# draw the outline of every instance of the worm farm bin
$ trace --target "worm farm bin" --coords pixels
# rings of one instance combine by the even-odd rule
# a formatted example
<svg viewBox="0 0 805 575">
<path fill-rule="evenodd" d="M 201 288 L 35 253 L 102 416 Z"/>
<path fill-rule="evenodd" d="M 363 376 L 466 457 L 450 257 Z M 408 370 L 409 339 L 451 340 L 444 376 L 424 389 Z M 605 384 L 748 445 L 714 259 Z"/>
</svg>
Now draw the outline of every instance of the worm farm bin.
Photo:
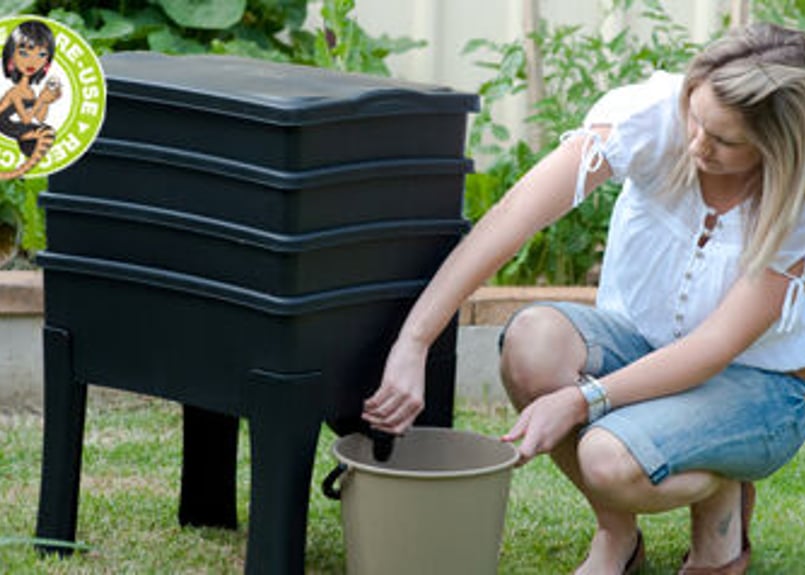
<svg viewBox="0 0 805 575">
<path fill-rule="evenodd" d="M 98 385 L 165 398 L 183 405 L 184 437 L 179 519 L 182 524 L 235 527 L 235 468 L 239 419 L 248 420 L 252 453 L 249 536 L 245 570 L 250 573 L 303 574 L 309 484 L 319 428 L 325 421 L 340 435 L 367 430 L 360 419 L 362 402 L 379 384 L 386 355 L 408 310 L 440 263 L 468 228 L 461 214 L 464 175 L 473 167 L 463 156 L 466 116 L 477 108 L 477 97 L 446 89 L 365 76 L 237 58 L 126 53 L 102 58 L 108 84 L 107 116 L 99 140 L 78 163 L 50 178 L 49 191 L 41 196 L 48 226 L 48 249 L 39 256 L 45 284 L 45 432 L 37 536 L 72 541 L 75 537 L 87 386 Z M 455 320 L 432 348 L 427 367 L 427 408 L 417 423 L 447 427 L 452 424 L 456 325 Z"/>
</svg>

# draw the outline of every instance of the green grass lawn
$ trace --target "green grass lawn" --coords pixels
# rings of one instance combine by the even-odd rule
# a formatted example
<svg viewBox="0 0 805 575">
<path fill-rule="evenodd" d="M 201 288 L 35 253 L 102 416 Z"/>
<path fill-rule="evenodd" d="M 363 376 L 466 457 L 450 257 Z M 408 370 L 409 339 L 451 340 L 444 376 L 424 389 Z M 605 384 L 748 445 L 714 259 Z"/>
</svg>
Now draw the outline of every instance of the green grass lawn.
<svg viewBox="0 0 805 575">
<path fill-rule="evenodd" d="M 247 538 L 249 469 L 246 426 L 242 425 L 238 483 L 238 510 L 241 527 L 235 531 L 178 527 L 177 514 L 181 451 L 181 410 L 176 404 L 124 394 L 105 394 L 102 402 L 92 392 L 87 421 L 77 539 L 92 547 L 67 559 L 40 558 L 28 543 L 16 540 L 33 536 L 37 510 L 42 420 L 35 414 L 0 414 L 0 573 L 242 573 Z M 567 574 L 582 560 L 595 525 L 581 498 L 544 457 L 514 472 L 499 572 L 503 574 Z M 758 504 L 752 529 L 754 550 L 752 574 L 805 574 L 805 518 L 805 455 L 801 454 L 777 475 L 758 484 Z M 311 494 L 306 562 L 309 574 L 343 574 L 344 557 L 339 504 L 323 497 L 318 485 L 335 463 L 330 451 L 334 436 L 326 428 L 322 433 Z M 675 573 L 687 545 L 688 521 L 685 510 L 641 518 L 649 561 L 643 573 Z M 459 406 L 455 426 L 497 436 L 514 422 L 514 411 L 503 406 Z"/>
</svg>

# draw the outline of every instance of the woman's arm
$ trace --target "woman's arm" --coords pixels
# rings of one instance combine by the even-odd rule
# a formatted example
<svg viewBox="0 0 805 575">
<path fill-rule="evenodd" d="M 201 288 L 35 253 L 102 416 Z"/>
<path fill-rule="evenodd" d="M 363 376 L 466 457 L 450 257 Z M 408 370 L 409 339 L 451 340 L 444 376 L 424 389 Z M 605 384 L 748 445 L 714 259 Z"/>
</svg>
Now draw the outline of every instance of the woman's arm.
<svg viewBox="0 0 805 575">
<path fill-rule="evenodd" d="M 24 102 L 24 94 L 19 89 L 13 88 L 10 92 L 10 100 L 19 119 L 21 124 L 29 124 L 33 121 L 34 115 L 32 111 L 25 107 Z"/>
<path fill-rule="evenodd" d="M 695 386 L 721 371 L 763 334 L 779 318 L 790 279 L 782 274 L 766 269 L 755 277 L 741 277 L 713 313 L 688 335 L 601 379 L 608 392 L 613 407 L 664 395 L 676 393 Z M 802 269 L 802 261 L 791 269 L 792 274 L 799 275 Z"/>
<path fill-rule="evenodd" d="M 443 330 L 466 298 L 517 252 L 521 245 L 534 233 L 555 221 L 571 208 L 584 142 L 584 137 L 576 137 L 564 143 L 531 169 L 472 229 L 447 258 L 411 310 L 389 355 L 380 388 L 365 404 L 364 419 L 377 428 L 394 433 L 403 432 L 423 408 L 424 368 L 428 348 Z M 588 192 L 608 179 L 612 171 L 604 161 L 597 170 L 587 175 L 585 188 Z M 609 132 L 604 127 L 596 129 L 604 140 Z"/>
<path fill-rule="evenodd" d="M 35 119 L 42 123 L 46 118 L 49 111 L 49 106 L 61 96 L 61 89 L 52 90 L 46 86 L 40 93 L 32 107 L 28 108 L 24 105 L 25 95 L 20 90 L 13 88 L 3 97 L 3 102 L 6 102 L 6 97 L 11 105 L 13 105 L 21 124 L 30 124 Z M 4 110 L 8 104 L 2 107 Z"/>
<path fill-rule="evenodd" d="M 40 93 L 31 111 L 32 116 L 36 118 L 40 122 L 44 122 L 46 119 L 49 112 L 49 107 L 61 97 L 61 89 L 58 84 L 53 87 L 46 84 Z"/>
<path fill-rule="evenodd" d="M 13 87 L 4 94 L 0 100 L 0 113 L 4 112 L 8 107 L 13 105 L 12 96 L 14 89 Z"/>
</svg>

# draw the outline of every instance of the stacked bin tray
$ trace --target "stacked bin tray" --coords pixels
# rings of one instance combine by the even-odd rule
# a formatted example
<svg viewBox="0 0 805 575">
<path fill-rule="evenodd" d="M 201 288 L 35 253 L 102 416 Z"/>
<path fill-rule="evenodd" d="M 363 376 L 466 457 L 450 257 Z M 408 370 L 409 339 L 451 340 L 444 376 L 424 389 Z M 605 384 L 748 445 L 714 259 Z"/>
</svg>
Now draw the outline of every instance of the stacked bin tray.
<svg viewBox="0 0 805 575">
<path fill-rule="evenodd" d="M 287 373 L 302 373 L 321 369 L 327 382 L 326 418 L 336 422 L 344 419 L 337 396 L 347 391 L 358 398 L 376 386 L 380 365 L 371 361 L 356 373 L 352 350 L 356 348 L 373 357 L 383 355 L 411 303 L 423 286 L 423 281 L 404 281 L 348 288 L 320 294 L 291 297 L 278 297 L 186 274 L 167 272 L 161 269 L 83 257 L 43 252 L 39 256 L 50 289 L 44 294 L 53 324 L 69 326 L 73 335 L 73 368 L 78 379 L 100 385 L 114 382 L 116 387 L 235 414 L 248 412 L 237 378 L 245 366 Z M 452 341 L 443 338 L 433 351 L 435 357 L 450 356 Z M 192 387 L 175 385 L 177 381 L 192 381 Z"/>
<path fill-rule="evenodd" d="M 288 171 L 261 167 L 193 152 L 137 143 L 99 138 L 81 161 L 69 169 L 50 176 L 49 188 L 52 192 L 110 199 L 181 211 L 271 231 L 296 233 L 389 219 L 447 219 L 460 217 L 465 176 L 472 168 L 472 162 L 463 158 L 420 158 L 374 161 L 301 171 Z"/>
<path fill-rule="evenodd" d="M 108 200 L 44 193 L 40 197 L 40 204 L 46 209 L 49 241 L 65 253 L 153 267 L 199 276 L 277 295 L 284 295 L 328 291 L 353 285 L 427 278 L 453 248 L 468 225 L 460 220 L 395 220 L 349 226 L 302 234 L 280 234 L 218 220 L 170 210 Z"/>
</svg>

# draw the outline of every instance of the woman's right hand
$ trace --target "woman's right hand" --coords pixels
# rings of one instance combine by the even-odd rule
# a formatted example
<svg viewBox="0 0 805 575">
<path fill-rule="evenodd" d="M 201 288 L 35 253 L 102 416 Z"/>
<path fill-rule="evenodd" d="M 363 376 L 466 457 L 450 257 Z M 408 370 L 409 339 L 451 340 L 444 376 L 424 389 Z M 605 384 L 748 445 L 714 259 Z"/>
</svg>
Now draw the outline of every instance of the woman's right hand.
<svg viewBox="0 0 805 575">
<path fill-rule="evenodd" d="M 402 335 L 394 344 L 387 359 L 381 383 L 376 392 L 364 402 L 363 419 L 376 429 L 397 435 L 401 434 L 407 430 L 424 407 L 425 369 L 428 352 L 428 346 Z"/>
<path fill-rule="evenodd" d="M 53 76 L 46 81 L 45 89 L 40 92 L 39 99 L 43 104 L 51 104 L 58 100 L 62 96 L 61 84 L 58 78 Z"/>
</svg>

